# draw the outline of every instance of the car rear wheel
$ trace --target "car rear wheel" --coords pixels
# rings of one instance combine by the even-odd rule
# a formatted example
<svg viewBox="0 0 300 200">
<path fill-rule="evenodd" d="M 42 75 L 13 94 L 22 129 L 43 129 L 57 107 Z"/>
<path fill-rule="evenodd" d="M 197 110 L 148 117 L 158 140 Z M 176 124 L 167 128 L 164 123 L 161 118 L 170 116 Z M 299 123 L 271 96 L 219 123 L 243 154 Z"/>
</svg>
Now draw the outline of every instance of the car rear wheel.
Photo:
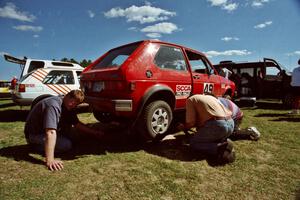
<svg viewBox="0 0 300 200">
<path fill-rule="evenodd" d="M 141 123 L 142 127 L 140 128 L 144 129 L 144 136 L 149 139 L 153 139 L 166 133 L 172 121 L 173 116 L 172 111 L 168 103 L 167 102 L 158 100 L 160 101 L 155 101 L 147 105 L 143 113 L 143 123 Z"/>
</svg>

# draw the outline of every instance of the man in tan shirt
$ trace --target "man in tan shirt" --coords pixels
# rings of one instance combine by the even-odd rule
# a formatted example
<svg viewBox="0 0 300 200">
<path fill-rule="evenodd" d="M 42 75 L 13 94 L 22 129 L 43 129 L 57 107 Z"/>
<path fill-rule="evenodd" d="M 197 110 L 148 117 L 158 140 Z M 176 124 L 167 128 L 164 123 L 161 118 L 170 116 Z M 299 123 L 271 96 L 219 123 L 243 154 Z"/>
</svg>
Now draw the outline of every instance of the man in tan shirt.
<svg viewBox="0 0 300 200">
<path fill-rule="evenodd" d="M 231 117 L 232 113 L 227 109 L 214 97 L 210 95 L 193 95 L 187 99 L 186 106 L 186 121 L 184 125 L 182 124 L 178 126 L 178 129 L 183 130 L 188 130 L 194 127 L 197 127 L 197 132 L 191 137 L 190 142 L 190 147 L 194 150 L 206 156 L 217 158 L 221 163 L 229 163 L 235 161 L 235 155 L 233 149 L 233 145 L 231 141 L 227 139 L 232 133 L 234 129 L 234 123 Z"/>
</svg>

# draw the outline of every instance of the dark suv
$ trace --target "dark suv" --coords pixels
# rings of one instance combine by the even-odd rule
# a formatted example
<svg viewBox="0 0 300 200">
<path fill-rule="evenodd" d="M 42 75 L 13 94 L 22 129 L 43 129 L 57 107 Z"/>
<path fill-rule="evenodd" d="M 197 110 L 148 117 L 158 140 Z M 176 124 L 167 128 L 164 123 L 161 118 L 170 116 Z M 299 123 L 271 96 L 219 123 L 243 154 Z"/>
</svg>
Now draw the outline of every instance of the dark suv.
<svg viewBox="0 0 300 200">
<path fill-rule="evenodd" d="M 235 99 L 242 100 L 249 100 L 254 102 L 258 99 L 280 99 L 286 106 L 290 107 L 291 101 L 290 85 L 291 79 L 291 74 L 281 65 L 274 60 L 269 58 L 264 58 L 263 61 L 253 62 L 240 62 L 238 63 L 230 61 L 221 61 L 220 64 L 214 65 L 214 66 L 218 71 L 222 71 L 224 68 L 230 70 L 231 74 L 228 79 L 232 80 L 236 85 L 236 90 Z"/>
<path fill-rule="evenodd" d="M 179 111 L 184 111 L 186 100 L 190 95 L 211 92 L 218 96 L 233 95 L 235 90 L 235 86 L 233 82 L 219 75 L 205 56 L 205 55 L 195 50 L 178 45 L 155 40 L 146 40 L 129 44 L 112 49 L 98 59 L 85 69 L 81 75 L 81 87 L 85 94 L 87 103 L 91 106 L 95 117 L 102 122 L 117 121 L 122 122 L 126 121 L 130 123 L 133 128 L 148 138 L 152 139 L 159 135 L 166 133 L 172 121 L 174 112 Z"/>
</svg>

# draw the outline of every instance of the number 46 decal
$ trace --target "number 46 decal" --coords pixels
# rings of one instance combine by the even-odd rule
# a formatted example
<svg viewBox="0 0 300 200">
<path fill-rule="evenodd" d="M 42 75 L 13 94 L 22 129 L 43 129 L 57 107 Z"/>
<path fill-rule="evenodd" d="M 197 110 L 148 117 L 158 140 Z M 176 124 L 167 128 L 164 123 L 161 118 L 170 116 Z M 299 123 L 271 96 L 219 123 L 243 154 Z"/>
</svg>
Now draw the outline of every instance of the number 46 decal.
<svg viewBox="0 0 300 200">
<path fill-rule="evenodd" d="M 213 93 L 214 84 L 210 83 L 204 83 L 204 86 L 203 93 Z"/>
</svg>

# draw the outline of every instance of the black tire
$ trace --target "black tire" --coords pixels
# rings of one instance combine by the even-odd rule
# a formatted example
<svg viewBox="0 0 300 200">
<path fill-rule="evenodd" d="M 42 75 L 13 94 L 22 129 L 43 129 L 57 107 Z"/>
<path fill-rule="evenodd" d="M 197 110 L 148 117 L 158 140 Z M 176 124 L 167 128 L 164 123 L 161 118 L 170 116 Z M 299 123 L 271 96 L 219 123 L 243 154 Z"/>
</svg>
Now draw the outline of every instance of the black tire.
<svg viewBox="0 0 300 200">
<path fill-rule="evenodd" d="M 143 120 L 141 124 L 140 125 L 140 129 L 141 127 L 144 137 L 147 139 L 153 140 L 154 138 L 159 137 L 167 133 L 173 118 L 173 114 L 169 104 L 164 101 L 158 100 L 160 101 L 155 101 L 147 105 L 143 113 Z"/>
</svg>

